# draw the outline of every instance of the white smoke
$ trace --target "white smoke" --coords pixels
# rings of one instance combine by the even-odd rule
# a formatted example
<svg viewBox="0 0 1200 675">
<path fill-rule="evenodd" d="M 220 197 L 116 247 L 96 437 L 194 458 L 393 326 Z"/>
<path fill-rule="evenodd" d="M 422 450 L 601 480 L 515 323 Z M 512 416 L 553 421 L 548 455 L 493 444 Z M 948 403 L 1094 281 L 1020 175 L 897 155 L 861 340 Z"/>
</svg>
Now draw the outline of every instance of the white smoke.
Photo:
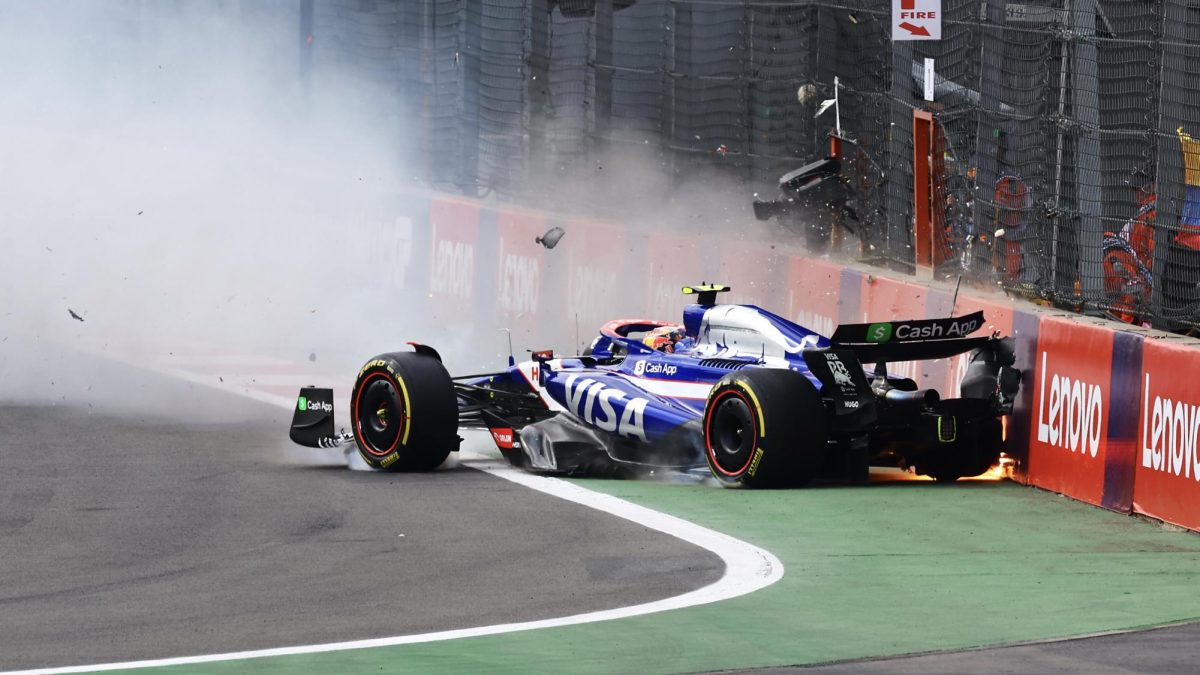
<svg viewBox="0 0 1200 675">
<path fill-rule="evenodd" d="M 270 355 L 352 373 L 357 363 L 379 349 L 379 337 L 363 327 L 397 300 L 399 289 L 380 282 L 362 259 L 383 232 L 394 226 L 403 169 L 394 162 L 402 134 L 395 117 L 396 97 L 330 68 L 301 77 L 298 3 L 158 2 L 112 0 L 101 2 L 0 3 L 0 90 L 5 92 L 0 121 L 0 294 L 0 400 L 89 400 L 80 389 L 66 391 L 52 373 L 86 367 L 73 354 L 81 350 L 128 360 L 191 351 Z M 121 390 L 109 372 L 102 381 L 76 383 Z M 404 321 L 422 327 L 422 317 L 409 314 Z"/>
</svg>

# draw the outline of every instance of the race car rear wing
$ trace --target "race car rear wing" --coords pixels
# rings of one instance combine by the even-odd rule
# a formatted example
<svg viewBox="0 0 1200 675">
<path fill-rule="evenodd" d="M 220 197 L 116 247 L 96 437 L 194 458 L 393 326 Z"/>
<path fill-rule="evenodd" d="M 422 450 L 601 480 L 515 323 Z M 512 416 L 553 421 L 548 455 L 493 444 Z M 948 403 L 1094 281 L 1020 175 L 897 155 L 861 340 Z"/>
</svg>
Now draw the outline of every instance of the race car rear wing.
<svg viewBox="0 0 1200 675">
<path fill-rule="evenodd" d="M 938 359 L 962 354 L 987 345 L 996 339 L 990 336 L 972 338 L 967 336 L 983 327 L 985 320 L 982 312 L 976 312 L 962 317 L 843 325 L 838 327 L 830 338 L 834 347 L 852 350 L 861 362 L 887 362 Z"/>
</svg>

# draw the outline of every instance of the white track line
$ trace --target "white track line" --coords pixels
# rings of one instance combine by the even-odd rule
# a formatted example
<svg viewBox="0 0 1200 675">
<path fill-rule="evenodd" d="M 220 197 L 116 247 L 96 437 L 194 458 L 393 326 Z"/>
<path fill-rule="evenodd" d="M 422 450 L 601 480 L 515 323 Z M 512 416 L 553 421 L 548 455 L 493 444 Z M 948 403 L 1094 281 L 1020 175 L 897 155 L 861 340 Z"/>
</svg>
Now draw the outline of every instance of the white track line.
<svg viewBox="0 0 1200 675">
<path fill-rule="evenodd" d="M 95 672 L 126 669 L 187 665 L 234 660 L 309 654 L 432 642 L 582 624 L 633 617 L 716 602 L 744 595 L 769 586 L 784 577 L 784 567 L 780 560 L 768 551 L 743 541 L 670 515 L 647 508 L 610 495 L 589 490 L 567 481 L 527 473 L 496 461 L 471 459 L 469 466 L 529 488 L 601 511 L 667 534 L 705 549 L 720 557 L 726 568 L 722 577 L 714 583 L 684 594 L 647 603 L 550 619 L 382 638 L 195 656 L 7 672 L 0 675 L 20 675 Z M 217 386 L 221 389 L 291 409 L 294 400 Z M 185 371 L 173 371 L 172 375 L 191 379 Z"/>
</svg>

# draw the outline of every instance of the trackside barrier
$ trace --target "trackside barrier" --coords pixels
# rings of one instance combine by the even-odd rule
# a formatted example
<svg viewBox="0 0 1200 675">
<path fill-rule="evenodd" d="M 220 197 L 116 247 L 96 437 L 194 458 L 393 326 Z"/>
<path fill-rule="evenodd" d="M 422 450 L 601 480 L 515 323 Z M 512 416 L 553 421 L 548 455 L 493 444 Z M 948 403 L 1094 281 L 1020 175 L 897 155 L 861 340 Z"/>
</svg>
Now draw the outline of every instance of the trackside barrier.
<svg viewBox="0 0 1200 675">
<path fill-rule="evenodd" d="M 481 209 L 477 204 L 463 201 L 435 199 L 430 206 L 429 217 L 429 272 L 428 285 L 431 315 L 436 321 L 454 323 L 472 320 L 471 303 L 477 290 L 486 284 L 485 279 L 477 279 L 480 268 L 476 263 L 476 253 L 479 248 Z"/>
<path fill-rule="evenodd" d="M 1026 386 L 1032 390 L 1034 415 L 1029 428 L 1028 478 L 1030 483 L 1097 505 L 1104 504 L 1105 473 L 1109 447 L 1109 421 L 1113 406 L 1127 405 L 1126 401 L 1115 401 L 1112 379 L 1113 332 L 1104 327 L 1077 322 L 1071 316 L 1045 316 L 1041 322 L 1032 379 L 1026 379 Z"/>
<path fill-rule="evenodd" d="M 549 229 L 546 216 L 538 214 L 528 214 L 506 211 L 498 214 L 496 229 L 497 245 L 496 249 L 497 273 L 495 278 L 496 296 L 494 320 L 503 325 L 517 323 L 524 317 L 541 316 L 542 290 L 542 280 L 546 250 L 542 246 L 528 246 Z"/>
<path fill-rule="evenodd" d="M 577 321 L 590 332 L 599 326 L 617 316 L 628 312 L 624 299 L 631 296 L 628 292 L 628 278 L 641 275 L 633 267 L 633 251 L 625 229 L 611 224 L 575 219 L 568 222 L 565 227 L 570 234 L 562 240 L 565 256 L 568 261 L 565 303 L 559 307 L 561 320 L 565 322 Z"/>
<path fill-rule="evenodd" d="M 637 231 L 609 223 L 564 219 L 552 214 L 493 207 L 461 198 L 434 196 L 426 208 L 414 211 L 414 251 L 429 251 L 428 261 L 412 260 L 414 270 L 426 270 L 423 292 L 434 320 L 467 326 L 509 325 L 516 340 L 572 339 L 576 320 L 584 340 L 607 319 L 636 316 L 669 320 L 678 317 L 680 287 L 697 279 L 728 282 L 735 288 L 730 301 L 756 303 L 828 334 L 838 323 L 956 315 L 983 309 L 990 323 L 986 329 L 1015 337 L 1023 386 L 1007 429 L 1007 452 L 1015 458 L 1015 479 L 1114 511 L 1143 514 L 1200 532 L 1200 376 L 1200 342 L 1155 331 L 1130 328 L 964 289 L 956 298 L 953 287 L 886 276 L 879 271 L 810 258 L 799 248 L 757 246 L 732 232 L 727 235 Z M 889 364 L 889 369 L 954 397 L 966 365 L 966 356 L 918 364 Z M 547 251 L 533 240 L 555 224 L 568 230 L 557 249 Z M 425 229 L 415 219 L 428 213 Z"/>
<path fill-rule="evenodd" d="M 720 244 L 720 269 L 715 278 L 731 286 L 732 290 L 728 301 L 743 304 L 754 304 L 779 311 L 783 301 L 782 288 L 778 280 L 786 277 L 789 271 L 787 257 L 764 245 L 739 239 L 719 240 Z"/>
<path fill-rule="evenodd" d="M 1140 415 L 1132 426 L 1138 431 L 1130 449 L 1134 475 L 1132 504 L 1134 511 L 1200 531 L 1200 456 L 1197 451 L 1200 428 L 1200 347 L 1190 341 L 1145 340 L 1142 350 L 1138 386 Z"/>
<path fill-rule="evenodd" d="M 787 295 L 787 318 L 815 330 L 824 335 L 831 335 L 838 324 L 846 321 L 841 311 L 842 279 L 844 267 L 827 261 L 808 259 L 793 254 L 788 260 Z"/>
</svg>

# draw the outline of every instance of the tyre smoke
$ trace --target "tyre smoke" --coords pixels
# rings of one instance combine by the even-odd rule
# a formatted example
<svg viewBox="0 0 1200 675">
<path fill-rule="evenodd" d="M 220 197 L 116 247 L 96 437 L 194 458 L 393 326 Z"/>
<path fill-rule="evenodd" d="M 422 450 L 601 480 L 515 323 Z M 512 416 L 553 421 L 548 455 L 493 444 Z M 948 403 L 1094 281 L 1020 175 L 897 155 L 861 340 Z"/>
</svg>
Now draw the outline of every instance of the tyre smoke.
<svg viewBox="0 0 1200 675">
<path fill-rule="evenodd" d="M 106 2 L 3 3 L 0 14 L 0 86 L 6 93 L 0 116 L 0 243 L 0 400 L 98 403 L 97 389 L 121 395 L 130 406 L 177 407 L 158 396 L 138 402 L 134 384 L 85 376 L 91 354 L 147 366 L 182 355 L 195 359 L 263 355 L 300 364 L 300 372 L 340 372 L 349 380 L 360 360 L 405 338 L 371 331 L 372 317 L 391 313 L 397 277 L 371 269 L 370 251 L 383 236 L 393 241 L 399 189 L 409 182 L 395 160 L 404 129 L 375 83 L 331 66 L 301 73 L 298 3 L 145 2 L 113 0 Z M 81 375 L 67 391 L 53 373 L 64 369 Z M 235 367 L 213 372 L 214 386 L 239 377 Z M 409 314 L 404 321 L 422 327 L 424 316 Z"/>
</svg>

